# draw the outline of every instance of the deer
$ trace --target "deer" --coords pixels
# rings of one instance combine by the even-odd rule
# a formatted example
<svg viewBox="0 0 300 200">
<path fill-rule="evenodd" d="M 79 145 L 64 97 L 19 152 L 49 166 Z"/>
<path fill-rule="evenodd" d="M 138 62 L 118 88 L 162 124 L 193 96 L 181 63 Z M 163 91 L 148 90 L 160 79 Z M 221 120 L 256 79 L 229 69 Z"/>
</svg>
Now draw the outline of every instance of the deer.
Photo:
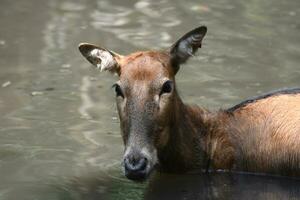
<svg viewBox="0 0 300 200">
<path fill-rule="evenodd" d="M 118 76 L 118 81 L 113 85 L 120 124 L 121 134 L 124 146 L 124 154 L 122 162 L 122 167 L 127 178 L 136 181 L 145 181 L 155 169 L 161 172 L 180 174 L 196 170 L 203 172 L 221 171 L 236 172 L 243 172 L 298 177 L 300 173 L 300 88 L 283 89 L 250 98 L 230 108 L 213 111 L 194 105 L 187 105 L 181 99 L 177 91 L 175 77 L 181 66 L 201 48 L 203 39 L 207 32 L 206 26 L 199 26 L 185 34 L 168 49 L 158 51 L 154 50 L 140 51 L 124 56 L 102 47 L 88 43 L 79 43 L 79 52 L 93 65 L 101 71 L 107 71 Z"/>
</svg>

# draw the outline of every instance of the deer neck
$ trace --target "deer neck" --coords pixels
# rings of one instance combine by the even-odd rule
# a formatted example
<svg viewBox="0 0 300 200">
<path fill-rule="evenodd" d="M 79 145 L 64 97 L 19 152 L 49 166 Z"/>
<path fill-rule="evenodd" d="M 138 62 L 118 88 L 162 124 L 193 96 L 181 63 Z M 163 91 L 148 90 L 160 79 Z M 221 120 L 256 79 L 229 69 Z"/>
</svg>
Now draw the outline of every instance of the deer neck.
<svg viewBox="0 0 300 200">
<path fill-rule="evenodd" d="M 175 97 L 171 111 L 168 129 L 169 133 L 169 139 L 167 143 L 163 148 L 158 150 L 158 156 L 160 160 L 161 168 L 163 171 L 174 172 L 181 172 L 193 170 L 206 169 L 209 161 L 207 152 L 206 143 L 207 128 L 205 122 L 205 118 L 209 113 L 205 110 L 195 106 L 196 107 L 189 106 L 184 104 L 176 92 Z"/>
</svg>

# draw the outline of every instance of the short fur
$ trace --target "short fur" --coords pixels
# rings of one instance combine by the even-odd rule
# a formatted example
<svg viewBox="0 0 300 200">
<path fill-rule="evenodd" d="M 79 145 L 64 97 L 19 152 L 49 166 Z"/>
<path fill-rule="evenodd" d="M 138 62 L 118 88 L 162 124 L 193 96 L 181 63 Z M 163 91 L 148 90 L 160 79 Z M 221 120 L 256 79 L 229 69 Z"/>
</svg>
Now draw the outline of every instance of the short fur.
<svg viewBox="0 0 300 200">
<path fill-rule="evenodd" d="M 245 106 L 250 103 L 252 103 L 259 100 L 270 97 L 283 94 L 296 94 L 300 93 L 300 88 L 286 88 L 284 89 L 276 90 L 262 95 L 250 98 L 226 110 L 229 112 L 231 112 L 235 111 L 235 110 Z"/>
<path fill-rule="evenodd" d="M 118 73 L 120 79 L 117 83 L 117 104 L 121 125 L 122 135 L 125 147 L 124 159 L 135 168 L 140 161 L 147 161 L 147 168 L 128 170 L 128 177 L 134 179 L 144 178 L 151 172 L 155 165 L 159 164 L 162 171 L 173 172 L 183 172 L 200 169 L 208 171 L 217 169 L 278 174 L 292 176 L 300 176 L 300 89 L 281 90 L 247 100 L 228 109 L 212 112 L 197 106 L 190 106 L 183 103 L 176 90 L 175 75 L 179 69 L 180 64 L 184 62 L 201 47 L 202 40 L 207 31 L 206 27 L 199 27 L 186 34 L 174 44 L 169 51 L 149 51 L 137 52 L 126 56 L 122 56 L 110 52 L 112 56 L 106 56 L 101 55 L 105 49 L 89 44 L 81 44 L 79 48 L 82 54 L 94 65 L 103 64 L 101 58 L 113 59 L 107 71 Z M 164 93 L 162 88 L 168 80 L 172 89 Z M 95 57 L 89 52 L 99 49 Z"/>
</svg>

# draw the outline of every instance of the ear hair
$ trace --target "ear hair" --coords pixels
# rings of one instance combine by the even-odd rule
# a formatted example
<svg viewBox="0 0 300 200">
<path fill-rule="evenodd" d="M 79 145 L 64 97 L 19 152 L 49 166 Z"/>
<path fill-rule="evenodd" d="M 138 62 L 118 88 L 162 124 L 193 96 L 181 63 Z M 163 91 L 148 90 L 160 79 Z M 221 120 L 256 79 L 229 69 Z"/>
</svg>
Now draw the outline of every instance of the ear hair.
<svg viewBox="0 0 300 200">
<path fill-rule="evenodd" d="M 121 56 L 111 51 L 105 49 L 101 47 L 96 46 L 92 44 L 86 43 L 80 43 L 79 46 L 79 50 L 84 57 L 92 64 L 102 71 L 109 71 L 113 73 L 117 72 L 118 73 L 120 69 L 118 68 L 120 68 L 117 62 L 116 58 L 120 58 Z"/>
<path fill-rule="evenodd" d="M 207 29 L 205 26 L 201 26 L 187 33 L 183 36 L 176 42 L 174 43 L 170 49 L 171 58 L 171 62 L 174 66 L 174 67 L 178 68 L 176 71 L 179 69 L 179 65 L 187 61 L 189 57 L 194 55 L 198 49 L 199 48 L 201 48 L 202 41 L 207 31 Z"/>
</svg>

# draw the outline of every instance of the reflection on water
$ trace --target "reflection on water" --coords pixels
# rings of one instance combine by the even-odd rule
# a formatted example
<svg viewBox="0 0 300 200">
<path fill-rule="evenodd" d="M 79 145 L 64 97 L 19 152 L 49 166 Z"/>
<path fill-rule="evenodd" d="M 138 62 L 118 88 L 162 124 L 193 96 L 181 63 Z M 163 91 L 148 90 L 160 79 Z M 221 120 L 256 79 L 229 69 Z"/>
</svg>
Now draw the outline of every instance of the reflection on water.
<svg viewBox="0 0 300 200">
<path fill-rule="evenodd" d="M 129 7 L 128 5 L 117 5 L 112 1 L 99 1 L 97 5 L 97 9 L 91 13 L 92 25 L 95 29 L 107 32 L 126 43 L 134 43 L 134 46 L 141 48 L 156 48 L 169 47 L 171 41 L 171 37 L 167 30 L 170 27 L 179 26 L 181 22 L 176 11 L 176 8 L 172 5 L 170 0 L 154 1 L 144 0 L 142 1 L 138 1 Z"/>
<path fill-rule="evenodd" d="M 122 174 L 120 164 L 123 148 L 119 132 L 119 125 L 111 87 L 116 78 L 93 70 L 80 55 L 77 49 L 78 43 L 85 41 L 99 44 L 123 54 L 140 49 L 156 49 L 167 48 L 182 34 L 200 24 L 208 25 L 208 34 L 198 56 L 193 58 L 178 74 L 178 86 L 185 101 L 215 109 L 235 104 L 247 97 L 278 88 L 299 86 L 300 74 L 300 24 L 298 19 L 300 14 L 300 1 L 238 1 L 226 0 L 221 2 L 166 0 L 157 1 L 143 0 L 62 0 L 40 1 L 36 0 L 18 1 L 2 0 L 0 10 L 0 106 L 1 117 L 0 124 L 0 199 L 71 199 L 156 199 L 253 199 L 296 199 L 299 194 L 297 180 L 259 176 L 219 174 L 203 175 L 174 175 L 156 174 L 149 183 L 139 184 L 126 180 Z"/>
<path fill-rule="evenodd" d="M 220 173 L 218 174 L 207 174 L 197 175 L 193 174 L 185 175 L 161 175 L 156 177 L 150 182 L 145 194 L 145 199 L 149 200 L 162 199 L 184 200 L 185 199 L 195 199 L 199 200 L 206 199 L 208 200 L 213 199 L 226 199 L 230 200 L 249 199 L 263 200 L 268 199 L 274 200 L 285 199 L 299 199 L 300 195 L 299 184 L 299 180 L 288 179 L 276 177 L 271 177 L 243 174 L 226 174 Z"/>
</svg>

